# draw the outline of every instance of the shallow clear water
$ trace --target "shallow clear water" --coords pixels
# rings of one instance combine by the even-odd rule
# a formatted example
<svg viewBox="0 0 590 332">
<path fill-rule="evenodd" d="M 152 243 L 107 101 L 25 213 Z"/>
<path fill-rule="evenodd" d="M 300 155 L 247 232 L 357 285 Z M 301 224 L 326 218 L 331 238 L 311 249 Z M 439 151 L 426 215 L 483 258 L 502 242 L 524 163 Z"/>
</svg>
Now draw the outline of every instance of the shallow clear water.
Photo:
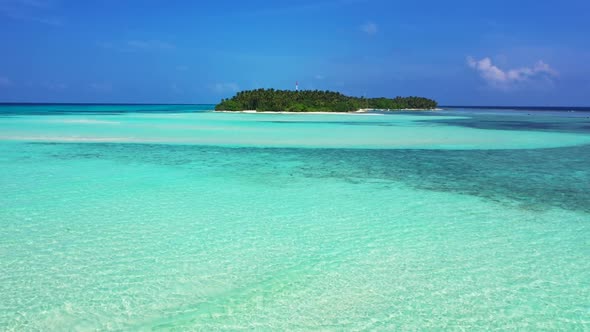
<svg viewBox="0 0 590 332">
<path fill-rule="evenodd" d="M 168 113 L 160 109 L 136 114 L 132 107 L 116 114 L 58 113 L 49 105 L 42 111 L 13 110 L 0 117 L 0 267 L 0 330 L 228 330 L 249 328 L 267 330 L 517 329 L 522 330 L 590 330 L 590 120 L 587 113 L 566 113 L 454 110 L 433 113 L 381 115 L 314 115 L 186 113 L 190 108 Z"/>
</svg>

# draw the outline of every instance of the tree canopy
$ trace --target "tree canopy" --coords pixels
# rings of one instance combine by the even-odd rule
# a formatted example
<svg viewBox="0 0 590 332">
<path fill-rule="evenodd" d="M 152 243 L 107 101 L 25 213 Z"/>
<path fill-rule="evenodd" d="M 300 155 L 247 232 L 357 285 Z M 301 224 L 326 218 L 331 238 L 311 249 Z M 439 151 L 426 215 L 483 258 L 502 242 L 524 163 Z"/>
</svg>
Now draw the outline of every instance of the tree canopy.
<svg viewBox="0 0 590 332">
<path fill-rule="evenodd" d="M 428 98 L 409 96 L 411 97 L 377 98 L 351 97 L 337 92 L 314 90 L 305 90 L 299 91 L 267 89 L 259 89 L 255 90 L 243 91 L 237 93 L 234 97 L 227 99 L 223 99 L 215 108 L 215 110 L 232 111 L 242 111 L 246 110 L 267 111 L 312 112 L 349 112 L 356 111 L 360 109 L 387 109 L 391 110 L 410 109 L 433 109 L 437 107 L 437 102 Z"/>
</svg>

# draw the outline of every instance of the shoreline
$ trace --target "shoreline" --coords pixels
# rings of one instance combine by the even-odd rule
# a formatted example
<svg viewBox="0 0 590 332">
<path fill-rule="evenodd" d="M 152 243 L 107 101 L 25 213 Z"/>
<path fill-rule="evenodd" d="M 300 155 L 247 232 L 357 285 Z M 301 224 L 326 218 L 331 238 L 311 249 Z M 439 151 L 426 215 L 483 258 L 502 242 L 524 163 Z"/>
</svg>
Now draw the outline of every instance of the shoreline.
<svg viewBox="0 0 590 332">
<path fill-rule="evenodd" d="M 301 112 L 279 111 L 258 111 L 254 110 L 234 111 L 226 111 L 222 110 L 220 111 L 214 110 L 214 112 L 221 113 L 231 113 L 254 114 L 309 114 L 322 115 L 326 114 L 347 115 L 351 115 L 361 113 L 366 113 L 362 112 L 357 111 L 353 112 Z M 362 115 L 382 115 L 380 114 L 373 114 L 367 113 Z"/>
<path fill-rule="evenodd" d="M 410 111 L 440 111 L 444 110 L 442 108 L 426 109 L 414 108 L 394 109 L 375 109 L 370 108 L 366 109 L 360 109 L 354 112 L 359 113 L 361 113 L 373 111 L 388 112 Z"/>
<path fill-rule="evenodd" d="M 375 115 L 384 115 L 379 113 L 368 113 L 372 111 L 387 112 L 414 111 L 440 111 L 444 109 L 437 108 L 435 109 L 397 109 L 393 110 L 387 109 L 360 109 L 356 111 L 346 112 L 303 112 L 281 111 L 263 111 L 249 110 L 235 111 L 219 110 L 215 110 L 212 112 L 223 113 L 234 113 L 257 114 L 314 114 L 318 115 L 331 114 L 350 115 L 352 114 Z"/>
</svg>

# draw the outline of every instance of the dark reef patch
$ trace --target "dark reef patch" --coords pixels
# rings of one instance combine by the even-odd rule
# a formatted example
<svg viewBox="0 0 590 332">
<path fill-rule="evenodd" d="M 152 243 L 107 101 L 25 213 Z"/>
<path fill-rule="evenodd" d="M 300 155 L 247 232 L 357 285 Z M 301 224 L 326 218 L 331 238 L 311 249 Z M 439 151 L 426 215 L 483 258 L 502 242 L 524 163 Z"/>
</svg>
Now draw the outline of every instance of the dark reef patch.
<svg viewBox="0 0 590 332">
<path fill-rule="evenodd" d="M 130 164 L 148 163 L 194 170 L 196 177 L 210 170 L 216 174 L 221 170 L 227 175 L 283 183 L 299 177 L 323 179 L 330 178 L 355 183 L 378 182 L 386 186 L 400 183 L 420 189 L 473 195 L 496 201 L 504 201 L 511 204 L 516 203 L 527 209 L 544 209 L 550 206 L 590 213 L 590 145 L 582 146 L 546 149 L 506 150 L 392 150 L 271 148 L 230 148 L 182 145 L 91 143 L 76 143 L 50 144 L 25 144 L 24 155 L 47 154 L 59 159 L 101 159 Z M 34 158 L 26 158 L 21 162 L 35 162 Z"/>
</svg>

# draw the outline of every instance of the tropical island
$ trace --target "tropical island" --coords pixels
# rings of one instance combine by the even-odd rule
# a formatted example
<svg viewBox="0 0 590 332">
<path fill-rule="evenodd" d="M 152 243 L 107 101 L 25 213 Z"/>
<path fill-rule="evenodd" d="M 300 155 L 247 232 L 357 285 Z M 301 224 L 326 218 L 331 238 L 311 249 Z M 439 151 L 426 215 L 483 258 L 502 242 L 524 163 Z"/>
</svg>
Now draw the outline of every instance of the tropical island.
<svg viewBox="0 0 590 332">
<path fill-rule="evenodd" d="M 247 111 L 270 112 L 352 112 L 369 109 L 382 110 L 429 110 L 436 109 L 438 103 L 430 98 L 416 97 L 377 98 L 349 97 L 338 92 L 314 90 L 304 90 L 300 91 L 267 89 L 258 89 L 238 92 L 233 98 L 224 99 L 215 107 L 215 111 Z"/>
</svg>

